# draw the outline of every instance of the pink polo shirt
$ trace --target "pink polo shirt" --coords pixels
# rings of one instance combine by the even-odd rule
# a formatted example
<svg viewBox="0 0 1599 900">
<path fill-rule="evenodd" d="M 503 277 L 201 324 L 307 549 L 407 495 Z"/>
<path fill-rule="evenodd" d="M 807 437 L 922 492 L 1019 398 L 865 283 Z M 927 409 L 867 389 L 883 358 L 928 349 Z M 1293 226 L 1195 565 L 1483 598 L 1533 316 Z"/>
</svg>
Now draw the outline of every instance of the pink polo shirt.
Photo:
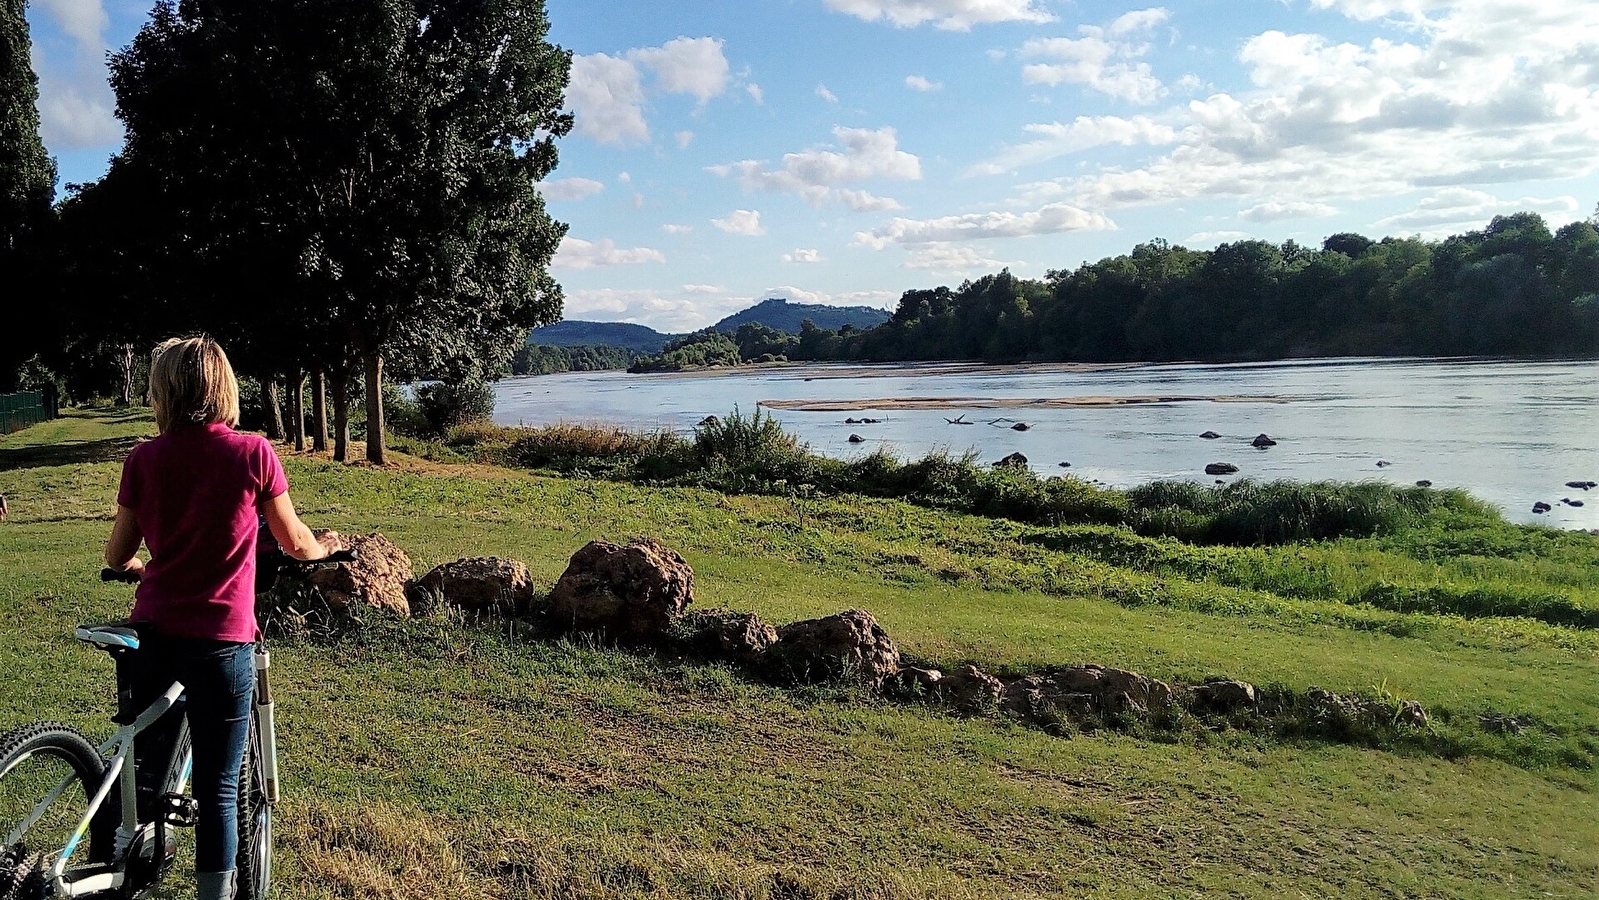
<svg viewBox="0 0 1599 900">
<path fill-rule="evenodd" d="M 150 555 L 131 616 L 133 621 L 151 622 L 166 636 L 241 642 L 253 641 L 258 633 L 254 608 L 255 555 L 259 506 L 287 490 L 286 476 L 270 443 L 260 436 L 238 433 L 224 424 L 180 426 L 134 448 L 125 461 L 117 503 L 133 511 Z"/>
</svg>

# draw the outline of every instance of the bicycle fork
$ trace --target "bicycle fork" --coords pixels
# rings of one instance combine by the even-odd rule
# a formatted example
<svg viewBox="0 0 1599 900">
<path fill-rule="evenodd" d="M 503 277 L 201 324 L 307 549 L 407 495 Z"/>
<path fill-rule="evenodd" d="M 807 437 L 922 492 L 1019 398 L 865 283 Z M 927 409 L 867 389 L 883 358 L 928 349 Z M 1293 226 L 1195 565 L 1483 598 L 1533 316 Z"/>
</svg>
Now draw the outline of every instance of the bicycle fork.
<svg viewBox="0 0 1599 900">
<path fill-rule="evenodd" d="M 256 672 L 255 702 L 257 717 L 265 795 L 268 803 L 275 805 L 279 799 L 278 759 L 275 735 L 275 708 L 269 681 L 270 654 L 264 647 L 258 644 L 253 655 Z"/>
</svg>

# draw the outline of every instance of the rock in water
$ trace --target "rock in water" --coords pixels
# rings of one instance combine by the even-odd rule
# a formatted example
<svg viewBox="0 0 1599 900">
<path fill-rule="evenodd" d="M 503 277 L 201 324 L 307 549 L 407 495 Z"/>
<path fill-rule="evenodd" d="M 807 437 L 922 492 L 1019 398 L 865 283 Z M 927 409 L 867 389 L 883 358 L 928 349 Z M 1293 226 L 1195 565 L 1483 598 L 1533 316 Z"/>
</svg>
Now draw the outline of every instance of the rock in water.
<svg viewBox="0 0 1599 900">
<path fill-rule="evenodd" d="M 893 641 L 870 613 L 863 610 L 848 610 L 831 616 L 792 623 L 778 628 L 778 642 L 763 655 L 768 671 L 775 677 L 785 681 L 812 682 L 858 678 L 875 687 L 881 687 L 884 680 L 896 674 L 899 667 L 899 653 Z"/>
<path fill-rule="evenodd" d="M 1263 448 L 1276 446 L 1277 442 L 1264 433 L 1261 433 L 1254 438 L 1251 445 L 1257 448 Z"/>
<path fill-rule="evenodd" d="M 354 561 L 314 570 L 308 579 L 326 598 L 330 606 L 347 609 L 358 604 L 386 609 L 403 616 L 410 616 L 410 609 L 406 594 L 406 585 L 413 576 L 412 564 L 407 554 L 379 532 L 368 535 L 345 535 L 344 541 L 347 548 L 356 551 L 357 557 Z"/>
<path fill-rule="evenodd" d="M 845 420 L 845 424 L 853 425 L 860 424 L 857 419 L 853 418 L 848 418 Z"/>
<path fill-rule="evenodd" d="M 653 641 L 664 635 L 693 601 L 693 571 L 680 555 L 652 539 L 642 539 L 624 547 L 604 541 L 591 542 L 576 553 L 549 596 L 548 607 L 551 617 L 577 631 L 597 631 L 624 640 Z"/>
<path fill-rule="evenodd" d="M 1070 468 L 1072 464 L 1068 461 L 1061 461 L 1058 465 L 1062 468 Z"/>
<path fill-rule="evenodd" d="M 1532 511 L 1535 514 L 1543 514 L 1552 510 L 1552 506 L 1549 504 L 1538 500 L 1533 506 Z"/>
<path fill-rule="evenodd" d="M 1209 464 L 1205 468 L 1205 473 L 1212 476 L 1219 475 L 1227 475 L 1236 474 L 1240 469 L 1232 463 L 1218 462 Z"/>
<path fill-rule="evenodd" d="M 445 604 L 470 612 L 506 615 L 521 615 L 531 610 L 536 592 L 532 577 L 525 565 L 517 561 L 495 557 L 471 557 L 440 565 L 423 576 L 418 583 L 420 588 L 441 598 Z"/>
<path fill-rule="evenodd" d="M 1201 439 L 1213 440 L 1221 438 L 1220 434 L 1216 432 L 1207 430 L 1200 435 Z"/>
<path fill-rule="evenodd" d="M 1385 468 L 1393 464 L 1389 461 L 1383 460 L 1378 460 L 1375 465 L 1379 468 Z"/>
<path fill-rule="evenodd" d="M 1028 423 L 1018 422 L 1010 426 L 1013 431 L 1024 432 L 1030 430 L 1031 427 Z"/>
<path fill-rule="evenodd" d="M 848 442 L 853 443 L 863 443 L 866 439 L 860 435 L 851 433 L 848 438 Z"/>
<path fill-rule="evenodd" d="M 1023 454 L 1019 452 L 1015 452 L 994 463 L 995 467 L 1000 468 L 1007 468 L 1026 469 L 1029 464 L 1027 457 Z"/>
<path fill-rule="evenodd" d="M 1428 488 L 1432 487 L 1433 483 L 1429 480 L 1419 480 L 1415 483 L 1417 487 Z"/>
</svg>

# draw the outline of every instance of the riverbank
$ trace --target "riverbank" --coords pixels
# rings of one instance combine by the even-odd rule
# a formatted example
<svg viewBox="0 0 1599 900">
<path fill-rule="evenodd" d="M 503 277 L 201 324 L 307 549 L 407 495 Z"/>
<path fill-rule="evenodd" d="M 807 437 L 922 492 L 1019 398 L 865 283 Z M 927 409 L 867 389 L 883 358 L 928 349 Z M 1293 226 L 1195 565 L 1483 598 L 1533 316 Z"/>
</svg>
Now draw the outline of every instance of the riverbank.
<svg viewBox="0 0 1599 900">
<path fill-rule="evenodd" d="M 793 621 L 857 606 L 873 611 L 906 652 L 949 671 L 968 661 L 999 672 L 1092 661 L 1179 682 L 1221 674 L 1299 691 L 1382 692 L 1426 705 L 1436 734 L 1459 748 L 1452 759 L 1404 747 L 1374 750 L 1310 739 L 1276 740 L 1245 730 L 1167 736 L 1105 730 L 1056 735 L 987 718 L 961 718 L 863 699 L 839 688 L 784 690 L 750 682 L 727 668 L 573 642 L 546 643 L 502 622 L 382 619 L 337 647 L 281 642 L 273 652 L 286 782 L 279 841 L 282 898 L 474 898 L 924 900 L 935 898 L 1144 898 L 1152 896 L 1587 896 L 1599 888 L 1598 717 L 1599 656 L 1588 629 L 1483 608 L 1469 615 L 1373 606 L 1412 587 L 1452 585 L 1461 598 L 1509 588 L 1529 596 L 1589 596 L 1598 589 L 1592 537 L 1447 517 L 1384 536 L 1265 547 L 1202 547 L 1110 526 L 1031 526 L 872 498 L 754 495 L 522 472 L 471 461 L 459 449 L 414 445 L 393 468 L 338 465 L 309 453 L 284 457 L 297 502 L 309 522 L 353 533 L 381 530 L 410 554 L 418 572 L 465 554 L 520 558 L 545 591 L 587 539 L 654 535 L 682 553 L 695 570 L 696 606 L 755 610 L 770 621 Z M 0 441 L 0 488 L 12 501 L 12 518 L 0 528 L 0 622 L 0 730 L 30 718 L 60 718 L 103 735 L 112 704 L 109 665 L 69 639 L 72 624 L 125 612 L 128 594 L 95 579 L 122 454 L 150 422 L 79 417 Z"/>
<path fill-rule="evenodd" d="M 987 409 L 1044 409 L 1095 408 L 1157 404 L 1198 403 L 1292 403 L 1295 398 L 1262 396 L 1202 396 L 1103 395 L 1045 398 L 941 397 L 924 397 L 839 400 L 801 399 L 795 400 L 762 400 L 758 405 L 764 408 L 809 412 L 822 412 Z"/>
</svg>

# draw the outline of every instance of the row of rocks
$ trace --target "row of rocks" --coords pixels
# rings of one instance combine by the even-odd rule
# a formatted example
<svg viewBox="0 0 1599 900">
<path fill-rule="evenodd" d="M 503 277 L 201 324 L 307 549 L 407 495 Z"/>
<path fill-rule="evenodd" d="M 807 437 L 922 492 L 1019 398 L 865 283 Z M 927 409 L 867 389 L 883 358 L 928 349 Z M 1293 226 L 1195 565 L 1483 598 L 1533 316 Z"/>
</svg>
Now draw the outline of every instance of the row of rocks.
<svg viewBox="0 0 1599 900">
<path fill-rule="evenodd" d="M 359 552 L 357 561 L 314 572 L 307 579 L 325 609 L 349 614 L 359 605 L 379 607 L 403 616 L 428 613 L 437 604 L 476 614 L 516 617 L 539 614 L 563 631 L 597 634 L 620 643 L 678 648 L 743 667 L 762 678 L 779 683 L 857 682 L 895 696 L 927 700 L 965 715 L 1008 715 L 1043 725 L 1172 714 L 1178 711 L 1223 715 L 1252 712 L 1270 716 L 1296 711 L 1318 724 L 1359 722 L 1370 726 L 1423 727 L 1429 722 L 1425 709 L 1413 702 L 1392 703 L 1313 689 L 1287 706 L 1281 698 L 1268 698 L 1248 682 L 1216 677 L 1197 684 L 1168 683 L 1131 671 L 1093 664 L 1050 668 L 1007 681 L 969 664 L 948 672 L 904 664 L 891 637 L 870 612 L 856 609 L 775 627 L 755 614 L 722 609 L 694 610 L 694 572 L 680 554 L 649 538 L 622 545 L 596 540 L 579 549 L 542 603 L 530 572 L 520 562 L 493 557 L 465 558 L 437 566 L 412 584 L 410 558 L 380 533 L 348 538 Z M 270 612 L 282 618 L 304 617 L 304 611 L 281 607 Z M 304 599 L 305 591 L 287 595 Z"/>
</svg>

